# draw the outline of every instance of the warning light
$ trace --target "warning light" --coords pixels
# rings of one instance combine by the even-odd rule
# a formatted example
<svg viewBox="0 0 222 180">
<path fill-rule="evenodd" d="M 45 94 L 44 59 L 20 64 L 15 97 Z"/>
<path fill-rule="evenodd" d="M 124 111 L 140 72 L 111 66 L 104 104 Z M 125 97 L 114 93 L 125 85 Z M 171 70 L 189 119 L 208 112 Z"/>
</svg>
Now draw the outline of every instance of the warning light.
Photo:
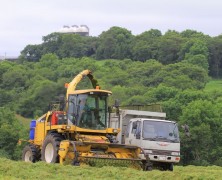
<svg viewBox="0 0 222 180">
<path fill-rule="evenodd" d="M 64 87 L 65 85 L 65 88 L 68 88 L 69 84 L 70 83 L 65 83 Z"/>
</svg>

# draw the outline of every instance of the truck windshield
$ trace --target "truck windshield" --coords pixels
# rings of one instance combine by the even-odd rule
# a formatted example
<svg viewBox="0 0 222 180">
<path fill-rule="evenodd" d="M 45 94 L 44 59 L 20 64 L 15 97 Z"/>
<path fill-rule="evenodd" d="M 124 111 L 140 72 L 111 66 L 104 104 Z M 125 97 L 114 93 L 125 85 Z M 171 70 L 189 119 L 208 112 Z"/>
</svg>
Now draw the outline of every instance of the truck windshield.
<svg viewBox="0 0 222 180">
<path fill-rule="evenodd" d="M 70 118 L 68 119 L 74 118 L 74 121 L 71 122 L 79 127 L 90 129 L 105 129 L 107 125 L 107 94 L 103 93 L 90 93 L 92 94 L 88 94 L 72 95 L 69 98 L 68 118 L 69 116 Z"/>
<path fill-rule="evenodd" d="M 179 142 L 179 134 L 177 124 L 173 122 L 169 122 L 149 120 L 145 120 L 143 123 L 143 130 L 142 135 L 144 139 L 148 139 L 156 141 L 164 141 L 175 142 Z"/>
</svg>

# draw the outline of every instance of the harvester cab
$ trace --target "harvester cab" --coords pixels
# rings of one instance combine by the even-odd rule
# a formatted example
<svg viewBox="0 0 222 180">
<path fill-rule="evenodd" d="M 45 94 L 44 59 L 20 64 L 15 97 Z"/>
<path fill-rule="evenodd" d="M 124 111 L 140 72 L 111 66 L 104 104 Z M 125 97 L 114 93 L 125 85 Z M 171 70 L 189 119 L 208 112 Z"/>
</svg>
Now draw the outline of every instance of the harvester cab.
<svg viewBox="0 0 222 180">
<path fill-rule="evenodd" d="M 145 170 L 150 170 L 150 163 L 149 159 L 143 160 L 140 158 L 141 150 L 138 146 L 117 144 L 116 138 L 121 129 L 111 128 L 110 129 L 108 121 L 108 98 L 112 93 L 106 90 L 101 90 L 97 82 L 92 75 L 91 71 L 87 70 L 84 70 L 75 77 L 67 86 L 66 102 L 63 111 L 60 109 L 55 109 L 48 112 L 35 121 L 31 121 L 30 139 L 28 145 L 24 148 L 22 158 L 25 161 L 34 162 L 42 160 L 48 163 L 59 163 L 64 164 L 68 162 L 74 165 L 80 165 L 81 163 L 94 164 L 98 161 L 100 165 L 132 165 L 138 167 L 138 165 Z M 88 76 L 93 86 L 93 89 L 80 90 L 76 90 L 76 86 L 84 76 Z"/>
<path fill-rule="evenodd" d="M 110 93 L 105 91 L 103 92 L 96 90 L 81 90 L 76 92 L 76 94 L 70 94 L 68 98 L 68 109 L 67 113 L 68 119 L 68 124 L 73 125 L 75 125 L 82 128 L 95 129 L 105 129 L 107 126 L 107 98 Z"/>
</svg>

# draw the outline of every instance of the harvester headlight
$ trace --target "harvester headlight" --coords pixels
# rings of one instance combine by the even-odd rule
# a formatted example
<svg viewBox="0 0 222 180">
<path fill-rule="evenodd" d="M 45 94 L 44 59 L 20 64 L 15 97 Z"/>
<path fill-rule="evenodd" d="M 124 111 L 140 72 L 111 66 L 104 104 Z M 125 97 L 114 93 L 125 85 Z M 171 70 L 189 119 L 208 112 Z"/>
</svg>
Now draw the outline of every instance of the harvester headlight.
<svg viewBox="0 0 222 180">
<path fill-rule="evenodd" d="M 180 152 L 172 152 L 171 155 L 175 156 L 179 156 L 180 154 Z"/>
<path fill-rule="evenodd" d="M 69 129 L 72 127 L 70 126 L 65 127 L 68 129 Z"/>
</svg>

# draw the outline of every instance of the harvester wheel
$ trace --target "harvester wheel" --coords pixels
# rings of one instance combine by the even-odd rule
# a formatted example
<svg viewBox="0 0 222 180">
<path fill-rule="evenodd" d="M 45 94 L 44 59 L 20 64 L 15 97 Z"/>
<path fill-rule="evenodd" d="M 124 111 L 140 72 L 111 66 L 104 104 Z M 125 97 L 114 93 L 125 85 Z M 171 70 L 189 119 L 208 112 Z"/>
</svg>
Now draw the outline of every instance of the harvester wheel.
<svg viewBox="0 0 222 180">
<path fill-rule="evenodd" d="M 29 144 L 28 146 L 27 144 L 23 150 L 22 156 L 22 160 L 26 162 L 31 162 L 35 163 L 35 162 L 40 160 L 40 149 L 34 145 L 33 144 Z"/>
<path fill-rule="evenodd" d="M 42 161 L 44 161 L 48 163 L 58 163 L 59 161 L 59 157 L 58 152 L 60 144 L 60 143 L 63 139 L 63 138 L 60 134 L 56 133 L 51 133 L 47 135 L 43 143 L 41 154 L 42 156 Z"/>
</svg>

